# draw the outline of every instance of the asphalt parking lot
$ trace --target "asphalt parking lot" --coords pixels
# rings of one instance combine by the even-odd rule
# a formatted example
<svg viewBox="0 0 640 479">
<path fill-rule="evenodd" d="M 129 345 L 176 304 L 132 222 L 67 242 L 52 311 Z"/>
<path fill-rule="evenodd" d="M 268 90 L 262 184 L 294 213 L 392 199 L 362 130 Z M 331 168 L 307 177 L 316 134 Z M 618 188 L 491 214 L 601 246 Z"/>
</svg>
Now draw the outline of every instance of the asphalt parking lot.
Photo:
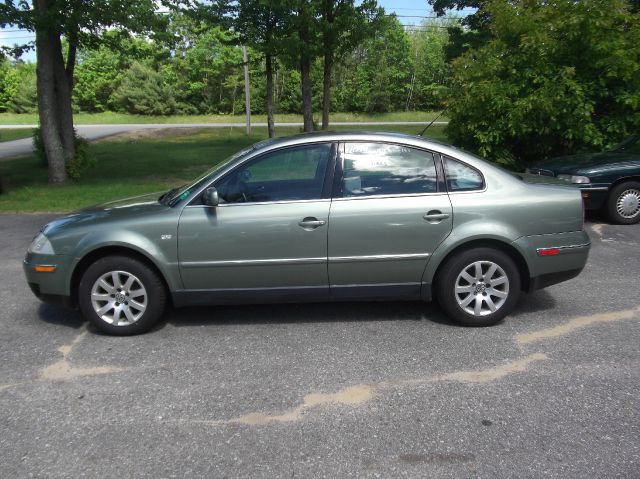
<svg viewBox="0 0 640 479">
<path fill-rule="evenodd" d="M 579 278 L 521 298 L 515 313 L 496 327 L 480 329 L 453 326 L 435 305 L 412 303 L 370 303 L 192 308 L 170 312 L 163 324 L 148 335 L 125 338 L 102 336 L 89 329 L 78 313 L 42 304 L 30 293 L 22 274 L 22 258 L 29 241 L 51 215 L 0 215 L 0 329 L 0 477 L 287 477 L 478 477 L 489 478 L 556 477 L 567 478 L 640 477 L 640 226 L 611 226 L 593 218 L 586 226 L 593 242 L 589 263 Z"/>
</svg>

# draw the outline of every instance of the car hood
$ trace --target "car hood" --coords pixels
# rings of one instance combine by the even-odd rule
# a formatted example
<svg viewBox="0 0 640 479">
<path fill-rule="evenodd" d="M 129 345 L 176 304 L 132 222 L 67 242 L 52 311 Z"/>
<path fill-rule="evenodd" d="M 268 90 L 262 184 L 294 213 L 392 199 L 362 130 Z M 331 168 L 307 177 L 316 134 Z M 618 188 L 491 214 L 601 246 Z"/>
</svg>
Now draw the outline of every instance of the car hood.
<svg viewBox="0 0 640 479">
<path fill-rule="evenodd" d="M 636 164 L 640 163 L 640 156 L 622 152 L 606 152 L 602 153 L 578 154 L 552 158 L 538 162 L 532 167 L 552 171 L 556 174 L 562 174 L 583 173 L 589 171 L 605 170 L 628 166 L 632 164 Z"/>
<path fill-rule="evenodd" d="M 55 220 L 50 223 L 45 227 L 47 235 L 53 235 L 62 230 L 71 227 L 88 227 L 99 221 L 102 224 L 109 221 L 135 220 L 143 216 L 148 216 L 160 211 L 169 210 L 169 206 L 161 204 L 158 199 L 162 193 L 153 193 L 116 200 L 92 206 L 76 211 Z"/>
</svg>

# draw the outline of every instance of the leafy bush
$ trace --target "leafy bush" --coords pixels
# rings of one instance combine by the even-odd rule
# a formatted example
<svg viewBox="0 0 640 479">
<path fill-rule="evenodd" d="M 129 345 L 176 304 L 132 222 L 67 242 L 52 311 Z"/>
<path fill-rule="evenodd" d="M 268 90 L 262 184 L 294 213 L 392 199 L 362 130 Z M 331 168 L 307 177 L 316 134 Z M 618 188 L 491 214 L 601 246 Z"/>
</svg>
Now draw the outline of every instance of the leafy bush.
<svg viewBox="0 0 640 479">
<path fill-rule="evenodd" d="M 165 84 L 161 75 L 150 67 L 136 62 L 129 69 L 124 76 L 120 85 L 115 94 L 115 100 L 121 111 L 133 114 L 148 115 L 169 115 L 175 112 L 176 104 L 171 89 Z"/>
</svg>

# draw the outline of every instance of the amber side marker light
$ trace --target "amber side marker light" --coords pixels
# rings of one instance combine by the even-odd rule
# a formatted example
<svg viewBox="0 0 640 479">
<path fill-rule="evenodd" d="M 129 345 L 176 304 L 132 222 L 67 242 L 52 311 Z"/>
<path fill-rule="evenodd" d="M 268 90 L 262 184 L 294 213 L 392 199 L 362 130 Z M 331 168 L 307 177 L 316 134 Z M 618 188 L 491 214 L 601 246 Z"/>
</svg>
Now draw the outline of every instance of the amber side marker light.
<svg viewBox="0 0 640 479">
<path fill-rule="evenodd" d="M 548 256 L 555 255 L 559 254 L 560 250 L 557 248 L 549 248 L 545 249 L 540 249 L 538 250 L 538 254 L 542 256 Z"/>
<path fill-rule="evenodd" d="M 38 272 L 47 273 L 51 273 L 55 271 L 57 266 L 53 265 L 36 265 L 35 267 L 35 271 Z"/>
</svg>

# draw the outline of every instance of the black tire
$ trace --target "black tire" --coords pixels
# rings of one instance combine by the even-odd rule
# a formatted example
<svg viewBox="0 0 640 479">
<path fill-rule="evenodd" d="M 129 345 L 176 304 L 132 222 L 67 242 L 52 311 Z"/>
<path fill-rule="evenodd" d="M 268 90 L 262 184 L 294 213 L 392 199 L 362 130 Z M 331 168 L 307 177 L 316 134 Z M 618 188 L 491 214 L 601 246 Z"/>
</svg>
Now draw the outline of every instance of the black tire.
<svg viewBox="0 0 640 479">
<path fill-rule="evenodd" d="M 164 311 L 167 300 L 167 294 L 163 283 L 156 273 L 144 263 L 127 256 L 108 256 L 100 259 L 87 268 L 80 281 L 78 289 L 78 304 L 83 315 L 99 330 L 110 335 L 131 335 L 145 333 L 156 324 Z M 105 308 L 102 316 L 96 311 Z M 92 300 L 93 293 L 100 299 Z M 97 282 L 102 278 L 103 282 Z"/>
<path fill-rule="evenodd" d="M 484 247 L 466 250 L 454 255 L 443 264 L 437 277 L 435 287 L 436 297 L 440 306 L 450 318 L 462 325 L 475 327 L 490 326 L 499 322 L 512 310 L 519 298 L 521 286 L 520 274 L 516 265 L 510 256 L 498 250 Z M 475 264 L 480 264 L 480 280 L 476 282 L 471 281 L 477 277 Z M 477 303 L 480 305 L 479 312 L 475 315 Z M 457 282 L 461 291 L 456 291 Z M 496 309 L 493 313 L 490 304 Z M 492 277 L 484 277 L 489 273 Z M 465 279 L 464 272 L 469 279 Z M 496 281 L 492 286 L 491 281 Z"/>
<path fill-rule="evenodd" d="M 640 222 L 640 182 L 630 181 L 617 185 L 611 189 L 607 198 L 606 207 L 606 213 L 611 222 L 618 224 L 635 224 Z M 625 207 L 632 209 L 625 215 Z"/>
</svg>

